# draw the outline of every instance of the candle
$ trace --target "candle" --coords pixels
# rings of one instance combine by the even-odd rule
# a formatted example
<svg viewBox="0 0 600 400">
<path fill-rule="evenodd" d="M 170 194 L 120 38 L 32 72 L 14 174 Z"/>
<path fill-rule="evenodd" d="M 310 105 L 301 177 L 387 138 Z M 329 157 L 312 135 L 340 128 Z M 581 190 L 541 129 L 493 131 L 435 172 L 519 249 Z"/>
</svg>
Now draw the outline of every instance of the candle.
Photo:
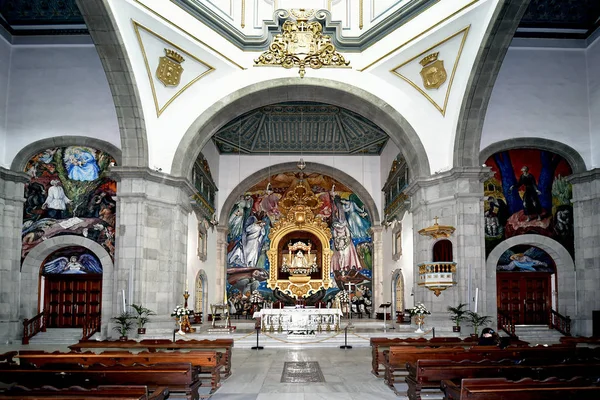
<svg viewBox="0 0 600 400">
<path fill-rule="evenodd" d="M 125 294 L 125 290 L 122 290 L 123 306 L 123 312 L 126 312 L 126 303 Z"/>
<path fill-rule="evenodd" d="M 477 313 L 478 307 L 478 288 L 476 288 L 475 293 L 474 311 L 476 313 Z"/>
</svg>

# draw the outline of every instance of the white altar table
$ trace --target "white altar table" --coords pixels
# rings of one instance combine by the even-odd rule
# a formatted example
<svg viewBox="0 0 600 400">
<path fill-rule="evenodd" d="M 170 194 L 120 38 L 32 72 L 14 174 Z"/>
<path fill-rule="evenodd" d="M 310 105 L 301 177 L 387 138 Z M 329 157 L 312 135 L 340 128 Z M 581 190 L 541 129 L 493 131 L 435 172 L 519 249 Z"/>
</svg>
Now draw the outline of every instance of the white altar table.
<svg viewBox="0 0 600 400">
<path fill-rule="evenodd" d="M 264 309 L 254 313 L 253 318 L 262 318 L 262 329 L 272 331 L 286 331 L 289 333 L 310 333 L 316 331 L 339 330 L 340 324 L 340 318 L 343 314 L 338 308 L 301 308 L 287 307 L 282 309 Z"/>
</svg>

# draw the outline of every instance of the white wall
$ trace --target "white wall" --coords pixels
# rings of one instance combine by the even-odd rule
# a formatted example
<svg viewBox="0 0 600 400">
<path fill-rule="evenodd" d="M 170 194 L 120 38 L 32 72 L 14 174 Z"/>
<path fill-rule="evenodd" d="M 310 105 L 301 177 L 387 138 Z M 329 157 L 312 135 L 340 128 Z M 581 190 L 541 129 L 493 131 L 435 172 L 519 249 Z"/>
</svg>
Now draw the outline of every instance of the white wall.
<svg viewBox="0 0 600 400">
<path fill-rule="evenodd" d="M 215 293 L 214 289 L 216 280 L 218 276 L 216 269 L 216 231 L 209 229 L 207 233 L 207 257 L 206 261 L 201 261 L 198 257 L 197 253 L 198 247 L 198 220 L 195 213 L 191 213 L 188 218 L 187 275 L 187 284 L 190 295 L 188 302 L 188 308 L 195 308 L 195 284 L 197 275 L 200 270 L 205 270 L 207 281 L 204 290 L 204 295 L 206 300 L 205 304 L 218 303 L 222 303 L 223 299 L 223 293 Z M 202 310 L 205 319 L 209 310 Z"/>
<path fill-rule="evenodd" d="M 589 118 L 591 150 L 591 160 L 589 164 L 589 168 L 598 168 L 600 165 L 600 74 L 597 72 L 600 71 L 600 39 L 597 39 L 587 50 L 587 70 L 588 84 L 589 110 L 590 120 Z"/>
<path fill-rule="evenodd" d="M 482 149 L 495 142 L 513 137 L 540 137 L 566 143 L 580 153 L 588 166 L 592 164 L 592 157 L 589 130 L 589 115 L 587 86 L 586 55 L 584 49 L 563 49 L 511 47 L 508 51 L 492 93 L 484 125 L 481 143 Z"/>
<path fill-rule="evenodd" d="M 45 138 L 67 135 L 91 136 L 111 143 L 120 148 L 119 129 L 112 97 L 105 74 L 95 48 L 89 44 L 79 46 L 13 46 L 10 73 L 10 85 L 8 93 L 6 162 L 10 163 L 18 151 L 31 142 Z"/>
<path fill-rule="evenodd" d="M 7 144 L 6 137 L 6 127 L 7 107 L 9 83 L 10 76 L 11 50 L 10 44 L 0 35 L 0 166 L 7 168 L 9 167 L 8 163 L 6 160 L 6 148 Z"/>
</svg>

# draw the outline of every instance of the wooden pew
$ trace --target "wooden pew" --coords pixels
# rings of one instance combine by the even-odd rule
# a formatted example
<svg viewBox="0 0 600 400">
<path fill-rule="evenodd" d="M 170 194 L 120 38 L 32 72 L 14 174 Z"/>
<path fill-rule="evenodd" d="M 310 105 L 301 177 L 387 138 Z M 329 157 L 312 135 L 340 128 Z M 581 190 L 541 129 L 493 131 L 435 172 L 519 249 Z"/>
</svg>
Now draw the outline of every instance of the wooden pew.
<svg viewBox="0 0 600 400">
<path fill-rule="evenodd" d="M 125 365 L 144 364 L 172 363 L 177 362 L 188 362 L 197 369 L 197 373 L 202 376 L 208 375 L 210 380 L 211 388 L 213 392 L 220 386 L 220 377 L 223 364 L 220 356 L 216 351 L 207 351 L 171 352 L 141 352 L 136 354 L 125 351 L 107 351 L 100 353 L 86 352 L 82 353 L 74 352 L 64 353 L 58 352 L 48 353 L 41 351 L 20 351 L 17 357 L 22 365 L 40 368 L 46 365 L 57 364 L 61 365 L 70 364 L 91 365 L 96 364 L 113 365 L 117 363 Z"/>
<path fill-rule="evenodd" d="M 443 380 L 441 385 L 445 395 L 444 400 L 503 400 L 507 399 L 514 400 L 595 400 L 600 398 L 600 386 L 589 380 L 578 377 L 568 380 L 563 380 L 553 377 L 542 381 L 526 378 L 516 381 L 511 381 L 504 378 L 486 378 L 464 379 L 458 384 L 454 381 Z"/>
<path fill-rule="evenodd" d="M 563 336 L 559 339 L 561 344 L 575 344 L 575 345 L 579 344 L 591 346 L 600 346 L 600 336 L 592 337 L 594 336 L 588 337 L 577 337 L 567 336 Z"/>
<path fill-rule="evenodd" d="M 189 362 L 180 362 L 172 363 L 145 365 L 141 364 L 126 366 L 118 364 L 112 365 L 104 365 L 100 364 L 85 366 L 74 363 L 70 364 L 47 364 L 43 367 L 39 368 L 29 365 L 5 367 L 0 370 L 0 382 L 11 384 L 29 385 L 33 382 L 37 386 L 49 385 L 64 388 L 75 386 L 82 386 L 90 388 L 106 385 L 145 385 L 151 390 L 155 390 L 161 387 L 167 387 L 170 393 L 180 393 L 188 399 L 199 400 L 198 390 L 201 384 L 197 371 Z"/>
<path fill-rule="evenodd" d="M 384 379 L 386 384 L 392 388 L 395 383 L 396 378 L 405 376 L 407 363 L 414 363 L 420 359 L 447 359 L 456 361 L 465 360 L 479 360 L 486 359 L 490 360 L 513 359 L 519 359 L 537 357 L 541 354 L 545 354 L 546 359 L 551 357 L 555 359 L 573 357 L 580 354 L 580 350 L 571 345 L 556 345 L 552 346 L 514 347 L 511 346 L 503 349 L 494 346 L 474 346 L 469 348 L 459 347 L 450 347 L 428 348 L 405 346 L 391 346 L 389 350 L 384 351 L 384 360 L 383 362 L 385 369 Z M 593 354 L 600 356 L 600 352 L 594 350 Z"/>
<path fill-rule="evenodd" d="M 544 379 L 549 377 L 570 378 L 574 376 L 584 376 L 593 377 L 594 373 L 600 377 L 600 360 L 596 359 L 580 360 L 576 359 L 565 362 L 557 362 L 553 360 L 545 360 L 543 363 L 536 359 L 530 364 L 522 360 L 506 360 L 494 361 L 487 360 L 477 361 L 465 360 L 461 361 L 443 360 L 419 360 L 415 363 L 409 363 L 407 367 L 409 374 L 405 379 L 408 386 L 407 396 L 412 400 L 420 400 L 422 389 L 439 389 L 442 381 L 447 380 L 457 380 L 471 378 L 505 377 L 515 380 L 527 377 L 538 379 Z"/>
<path fill-rule="evenodd" d="M 469 337 L 462 339 L 458 337 L 438 337 L 429 339 L 421 338 L 391 338 L 375 337 L 370 339 L 370 343 L 372 351 L 372 373 L 377 376 L 380 376 L 380 372 L 384 369 L 379 367 L 383 364 L 383 351 L 388 349 L 392 346 L 427 347 L 437 348 L 442 347 L 472 347 L 478 344 L 478 338 L 473 338 Z M 530 343 L 516 339 L 511 339 L 511 346 L 524 347 Z"/>
<path fill-rule="evenodd" d="M 44 386 L 37 388 L 32 388 L 20 385 L 16 385 L 0 391 L 0 399 L 24 399 L 28 400 L 47 399 L 62 400 L 85 399 L 135 400 L 165 400 L 169 394 L 167 387 L 158 387 L 151 393 L 146 386 L 120 386 L 116 385 L 102 386 L 90 389 L 76 386 L 65 388 L 57 388 L 53 386 Z"/>
<path fill-rule="evenodd" d="M 212 340 L 208 339 L 198 340 L 177 340 L 176 342 L 166 339 L 149 339 L 138 341 L 131 340 L 125 341 L 80 341 L 79 343 L 69 346 L 71 350 L 79 352 L 85 349 L 100 349 L 147 350 L 151 352 L 159 350 L 215 350 L 223 353 L 223 367 L 221 379 L 227 379 L 231 374 L 231 354 L 234 343 L 233 339 L 216 339 Z"/>
</svg>

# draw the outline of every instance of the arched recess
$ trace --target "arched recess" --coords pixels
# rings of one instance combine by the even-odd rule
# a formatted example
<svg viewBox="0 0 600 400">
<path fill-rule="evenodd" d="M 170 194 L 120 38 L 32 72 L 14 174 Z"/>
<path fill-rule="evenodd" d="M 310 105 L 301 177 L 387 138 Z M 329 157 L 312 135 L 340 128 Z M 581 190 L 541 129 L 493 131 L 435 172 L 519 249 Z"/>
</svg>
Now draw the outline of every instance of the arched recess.
<svg viewBox="0 0 600 400">
<path fill-rule="evenodd" d="M 488 299 L 493 299 L 494 305 L 488 304 L 488 313 L 496 314 L 495 300 L 497 292 L 496 287 L 496 267 L 501 255 L 507 250 L 517 245 L 523 244 L 528 245 L 535 246 L 545 251 L 554 261 L 556 265 L 557 281 L 557 311 L 564 315 L 575 316 L 577 312 L 577 303 L 576 301 L 577 289 L 575 264 L 567 249 L 558 242 L 551 238 L 545 236 L 533 234 L 526 234 L 512 237 L 505 240 L 495 247 L 489 255 L 486 262 L 486 290 Z"/>
<path fill-rule="evenodd" d="M 207 276 L 205 270 L 199 270 L 197 274 L 195 279 L 194 300 L 194 310 L 197 312 L 202 312 L 205 317 L 207 316 L 207 302 L 206 300 L 208 295 L 207 290 L 208 289 L 207 282 Z"/>
<path fill-rule="evenodd" d="M 390 317 L 392 318 L 399 311 L 403 312 L 405 308 L 405 301 L 404 296 L 405 290 L 404 277 L 401 269 L 398 269 L 392 272 L 391 287 L 391 294 L 392 304 L 391 313 Z"/>
<path fill-rule="evenodd" d="M 75 0 L 94 43 L 105 72 L 112 95 L 118 120 L 121 139 L 122 155 L 121 166 L 148 167 L 148 145 L 142 106 L 131 64 L 116 22 L 107 1 L 103 0 Z"/>
<path fill-rule="evenodd" d="M 39 140 L 31 143 L 20 150 L 12 161 L 11 170 L 15 171 L 22 172 L 31 158 L 38 153 L 44 150 L 55 147 L 82 146 L 89 147 L 106 152 L 114 158 L 118 165 L 121 165 L 122 159 L 122 154 L 120 149 L 108 142 L 90 137 L 80 136 L 60 136 Z"/>
<path fill-rule="evenodd" d="M 20 290 L 22 294 L 21 299 L 20 318 L 30 318 L 38 313 L 38 283 L 40 267 L 44 261 L 50 254 L 59 249 L 68 246 L 81 246 L 88 249 L 98 257 L 103 269 L 102 288 L 101 337 L 106 337 L 108 333 L 108 325 L 110 318 L 116 314 L 116 310 L 113 309 L 114 264 L 109 254 L 102 246 L 95 242 L 84 237 L 69 235 L 58 236 L 45 240 L 33 248 L 24 259 L 21 270 L 21 286 Z"/>
<path fill-rule="evenodd" d="M 404 117 L 390 105 L 368 92 L 341 82 L 324 79 L 307 77 L 300 81 L 296 78 L 283 78 L 252 84 L 228 95 L 216 102 L 197 118 L 188 129 L 180 142 L 173 159 L 171 175 L 190 177 L 194 160 L 211 137 L 225 124 L 243 113 L 274 103 L 294 101 L 315 101 L 340 106 L 357 113 L 374 123 L 384 130 L 401 150 L 408 164 L 412 179 L 430 176 L 430 168 L 426 152 L 416 132 Z"/>
<path fill-rule="evenodd" d="M 356 180 L 345 172 L 326 165 L 310 162 L 306 162 L 305 174 L 318 173 L 330 176 L 333 174 L 336 180 L 342 183 L 352 190 L 363 202 L 367 211 L 371 217 L 374 225 L 379 224 L 380 219 L 377 207 L 375 202 L 368 191 Z M 221 209 L 219 219 L 221 221 L 227 221 L 230 213 L 233 207 L 240 196 L 244 194 L 246 190 L 267 177 L 269 173 L 272 175 L 297 170 L 297 162 L 289 162 L 275 165 L 257 171 L 239 183 L 228 196 Z"/>
<path fill-rule="evenodd" d="M 454 143 L 454 154 L 453 163 L 454 167 L 471 166 L 477 166 L 479 161 L 479 155 L 482 131 L 486 112 L 496 79 L 509 46 L 516 30 L 531 0 L 501 0 L 497 6 L 490 25 L 486 32 L 475 61 L 475 67 L 471 72 L 461 107 Z"/>
<path fill-rule="evenodd" d="M 571 147 L 563 143 L 547 139 L 539 138 L 513 138 L 491 144 L 480 152 L 479 161 L 480 164 L 484 163 L 490 156 L 499 152 L 512 149 L 520 149 L 527 148 L 551 151 L 564 157 L 571 167 L 574 174 L 584 172 L 587 170 L 585 162 L 579 153 Z"/>
</svg>

